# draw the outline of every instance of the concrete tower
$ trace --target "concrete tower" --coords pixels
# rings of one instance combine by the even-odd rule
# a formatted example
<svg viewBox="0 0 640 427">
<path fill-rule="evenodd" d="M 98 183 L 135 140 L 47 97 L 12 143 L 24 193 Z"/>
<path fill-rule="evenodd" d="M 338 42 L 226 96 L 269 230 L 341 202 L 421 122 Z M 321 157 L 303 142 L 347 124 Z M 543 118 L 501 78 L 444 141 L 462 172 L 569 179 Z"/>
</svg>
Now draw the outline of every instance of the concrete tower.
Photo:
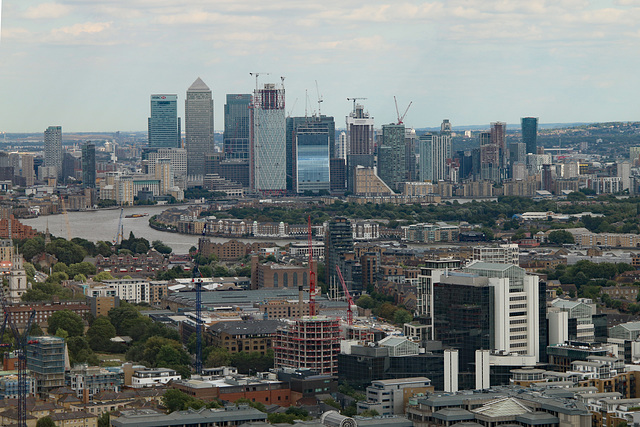
<svg viewBox="0 0 640 427">
<path fill-rule="evenodd" d="M 205 172 L 205 156 L 214 151 L 214 126 L 212 93 L 208 86 L 198 77 L 195 82 L 187 89 L 185 104 L 185 130 L 186 134 L 185 143 L 185 147 L 187 151 L 187 174 L 190 176 L 204 176 Z"/>
<path fill-rule="evenodd" d="M 62 172 L 62 161 L 63 157 L 62 150 L 62 130 L 61 126 L 49 126 L 44 133 L 44 144 L 45 148 L 44 159 L 44 166 L 49 167 L 55 167 L 57 179 L 60 179 Z"/>
</svg>

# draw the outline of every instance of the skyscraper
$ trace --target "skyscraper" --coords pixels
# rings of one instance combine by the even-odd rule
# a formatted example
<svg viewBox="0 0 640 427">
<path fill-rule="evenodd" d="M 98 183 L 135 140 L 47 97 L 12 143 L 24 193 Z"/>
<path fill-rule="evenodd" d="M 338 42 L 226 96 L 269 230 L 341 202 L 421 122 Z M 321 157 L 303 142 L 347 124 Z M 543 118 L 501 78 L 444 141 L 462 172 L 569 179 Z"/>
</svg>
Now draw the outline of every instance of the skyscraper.
<svg viewBox="0 0 640 427">
<path fill-rule="evenodd" d="M 265 84 L 263 89 L 255 89 L 252 112 L 251 163 L 250 169 L 252 188 L 257 191 L 267 193 L 283 193 L 286 189 L 286 153 L 285 104 L 285 92 L 283 87 L 278 87 L 274 84 Z"/>
<path fill-rule="evenodd" d="M 60 179 L 62 172 L 62 162 L 63 158 L 62 149 L 62 130 L 61 126 L 49 126 L 44 133 L 44 143 L 45 147 L 44 166 L 49 167 L 56 167 L 56 176 Z"/>
<path fill-rule="evenodd" d="M 96 173 L 95 150 L 95 145 L 92 143 L 87 143 L 82 146 L 82 155 L 81 159 L 82 165 L 82 170 L 83 188 L 96 188 Z"/>
<path fill-rule="evenodd" d="M 418 142 L 419 160 L 418 174 L 421 181 L 430 181 L 436 184 L 439 180 L 443 180 L 447 178 L 446 168 L 446 160 L 451 158 L 451 138 L 449 134 L 436 135 L 428 132 L 427 134 L 421 135 Z"/>
<path fill-rule="evenodd" d="M 493 141 L 497 140 L 493 138 L 491 132 L 482 132 L 479 134 L 480 146 L 480 180 L 490 180 L 495 182 L 499 182 L 500 172 L 500 146 Z"/>
<path fill-rule="evenodd" d="M 326 262 L 326 274 L 327 280 L 330 290 L 330 294 L 335 294 L 341 292 L 341 287 L 336 270 L 336 266 L 341 264 L 341 260 L 345 259 L 345 254 L 352 253 L 354 249 L 353 234 L 350 221 L 346 218 L 342 217 L 336 217 L 329 222 L 326 231 L 326 243 L 325 241 L 326 254 L 325 258 Z M 346 274 L 342 271 L 343 276 Z"/>
<path fill-rule="evenodd" d="M 248 160 L 250 155 L 251 123 L 251 109 L 250 109 L 252 98 L 251 94 L 227 94 L 224 110 L 224 133 L 223 140 L 225 157 L 228 159 L 239 159 Z"/>
<path fill-rule="evenodd" d="M 532 117 L 521 118 L 522 142 L 526 144 L 526 153 L 537 154 L 537 136 L 538 118 Z"/>
<path fill-rule="evenodd" d="M 185 104 L 185 130 L 186 134 L 185 143 L 185 147 L 187 151 L 187 174 L 190 176 L 203 176 L 205 168 L 204 163 L 206 154 L 213 152 L 214 148 L 214 126 L 212 93 L 208 86 L 199 78 L 187 89 Z"/>
<path fill-rule="evenodd" d="M 297 136 L 297 129 L 301 126 L 306 126 L 310 123 L 316 128 L 321 127 L 325 129 L 329 137 L 330 159 L 332 156 L 335 145 L 335 122 L 333 117 L 322 115 L 321 116 L 301 117 L 286 117 L 286 158 L 287 190 L 293 191 L 297 191 L 297 146 L 296 140 Z"/>
<path fill-rule="evenodd" d="M 357 166 L 373 167 L 374 161 L 373 149 L 374 145 L 374 119 L 368 113 L 364 111 L 364 106 L 359 104 L 354 104 L 354 110 L 346 116 L 347 138 L 347 146 L 346 150 L 347 160 L 347 186 L 349 191 L 354 191 L 354 177 Z"/>
<path fill-rule="evenodd" d="M 403 124 L 389 124 L 382 127 L 383 136 L 382 140 L 382 144 L 379 149 L 378 162 L 378 175 L 388 186 L 395 190 L 399 190 L 406 178 L 406 158 L 405 127 Z"/>
<path fill-rule="evenodd" d="M 295 156 L 296 160 L 293 166 L 295 173 L 294 182 L 298 193 L 309 191 L 317 192 L 323 190 L 330 191 L 330 160 L 333 147 L 331 143 L 331 134 L 335 135 L 335 126 L 331 117 L 331 121 L 321 121 L 320 118 L 312 117 L 307 121 L 297 126 L 295 132 Z"/>
<path fill-rule="evenodd" d="M 490 133 L 491 143 L 496 145 L 498 149 L 499 155 L 499 167 L 503 168 L 507 165 L 509 157 L 508 150 L 506 144 L 506 123 L 502 122 L 491 122 L 491 128 Z"/>
<path fill-rule="evenodd" d="M 148 120 L 148 139 L 150 148 L 168 148 L 173 147 L 178 148 L 181 146 L 180 139 L 180 122 L 177 113 L 177 95 L 173 94 L 156 94 L 151 96 L 151 115 Z"/>
</svg>

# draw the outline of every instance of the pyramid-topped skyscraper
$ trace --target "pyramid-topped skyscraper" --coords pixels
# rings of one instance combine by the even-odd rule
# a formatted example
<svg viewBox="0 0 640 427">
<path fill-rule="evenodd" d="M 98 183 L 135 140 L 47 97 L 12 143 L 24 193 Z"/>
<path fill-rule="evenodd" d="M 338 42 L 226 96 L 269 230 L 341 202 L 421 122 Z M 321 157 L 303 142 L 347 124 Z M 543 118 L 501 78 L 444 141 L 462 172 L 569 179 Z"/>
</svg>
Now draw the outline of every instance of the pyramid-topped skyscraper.
<svg viewBox="0 0 640 427">
<path fill-rule="evenodd" d="M 186 133 L 185 146 L 187 153 L 187 174 L 192 177 L 203 177 L 205 172 L 205 156 L 214 151 L 214 132 L 213 111 L 212 90 L 198 77 L 187 91 L 185 105 L 185 129 Z"/>
</svg>

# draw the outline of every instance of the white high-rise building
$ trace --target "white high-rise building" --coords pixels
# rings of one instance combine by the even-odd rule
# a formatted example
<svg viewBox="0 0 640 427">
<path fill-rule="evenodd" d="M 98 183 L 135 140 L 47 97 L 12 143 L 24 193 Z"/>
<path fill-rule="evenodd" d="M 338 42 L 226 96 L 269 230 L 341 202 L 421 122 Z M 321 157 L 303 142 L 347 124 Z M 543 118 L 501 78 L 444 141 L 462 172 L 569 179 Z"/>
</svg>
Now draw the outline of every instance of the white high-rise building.
<svg viewBox="0 0 640 427">
<path fill-rule="evenodd" d="M 621 178 L 621 182 L 623 190 L 628 190 L 630 187 L 630 165 L 629 161 L 623 160 L 625 161 L 619 161 L 616 163 L 617 171 L 617 176 Z"/>
<path fill-rule="evenodd" d="M 147 171 L 149 175 L 155 175 L 156 171 L 156 166 L 158 159 L 169 159 L 170 161 L 174 177 L 182 177 L 187 175 L 188 167 L 188 155 L 187 150 L 180 148 L 161 148 L 156 151 L 148 153 L 148 169 Z"/>
<path fill-rule="evenodd" d="M 252 121 L 253 125 L 251 142 L 250 169 L 250 179 L 252 188 L 257 191 L 267 193 L 281 193 L 286 191 L 286 123 L 284 107 L 285 103 L 285 92 L 283 87 L 278 87 L 274 84 L 265 84 L 263 89 L 257 89 L 254 93 L 254 102 L 252 112 Z"/>
<path fill-rule="evenodd" d="M 62 130 L 61 126 L 49 126 L 44 133 L 44 146 L 45 150 L 44 155 L 44 167 L 55 167 L 56 171 L 56 175 L 59 180 L 62 172 L 62 161 L 63 157 L 62 146 Z"/>
<path fill-rule="evenodd" d="M 451 137 L 449 134 L 437 135 L 429 133 L 420 136 L 418 143 L 419 145 L 419 169 L 418 174 L 420 181 L 430 181 L 434 183 L 447 178 L 447 169 L 446 160 L 451 158 L 451 149 L 452 151 Z"/>
<path fill-rule="evenodd" d="M 189 176 L 204 176 L 205 172 L 205 156 L 214 152 L 214 128 L 212 90 L 199 78 L 187 89 L 185 104 L 185 146 L 187 153 L 187 172 Z"/>
<path fill-rule="evenodd" d="M 346 159 L 347 153 L 347 136 L 345 132 L 344 131 L 340 133 L 336 147 L 336 152 L 335 154 L 336 158 Z"/>
</svg>

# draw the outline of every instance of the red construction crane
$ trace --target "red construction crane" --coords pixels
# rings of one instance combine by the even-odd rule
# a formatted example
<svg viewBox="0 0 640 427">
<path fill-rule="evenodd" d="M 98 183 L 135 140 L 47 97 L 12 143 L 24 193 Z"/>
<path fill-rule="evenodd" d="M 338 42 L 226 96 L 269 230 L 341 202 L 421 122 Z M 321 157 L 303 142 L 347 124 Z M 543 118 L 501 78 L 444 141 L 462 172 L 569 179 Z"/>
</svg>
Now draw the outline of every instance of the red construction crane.
<svg viewBox="0 0 640 427">
<path fill-rule="evenodd" d="M 312 238 L 311 218 L 309 214 L 308 221 L 308 238 L 309 260 L 309 304 L 310 316 L 315 316 L 316 313 L 315 308 L 316 276 L 316 274 L 313 268 L 313 261 Z"/>
<path fill-rule="evenodd" d="M 412 104 L 412 101 L 410 101 L 410 102 L 402 116 L 400 116 L 398 108 L 397 100 L 395 96 L 394 95 L 395 109 L 396 107 L 397 117 L 398 119 L 397 124 L 399 125 L 403 124 L 403 121 L 409 109 Z"/>
<path fill-rule="evenodd" d="M 339 279 L 344 291 L 347 298 L 348 303 L 347 314 L 347 325 L 353 325 L 353 318 L 352 307 L 354 303 L 353 299 L 348 290 L 338 265 L 336 265 L 336 268 Z"/>
</svg>

